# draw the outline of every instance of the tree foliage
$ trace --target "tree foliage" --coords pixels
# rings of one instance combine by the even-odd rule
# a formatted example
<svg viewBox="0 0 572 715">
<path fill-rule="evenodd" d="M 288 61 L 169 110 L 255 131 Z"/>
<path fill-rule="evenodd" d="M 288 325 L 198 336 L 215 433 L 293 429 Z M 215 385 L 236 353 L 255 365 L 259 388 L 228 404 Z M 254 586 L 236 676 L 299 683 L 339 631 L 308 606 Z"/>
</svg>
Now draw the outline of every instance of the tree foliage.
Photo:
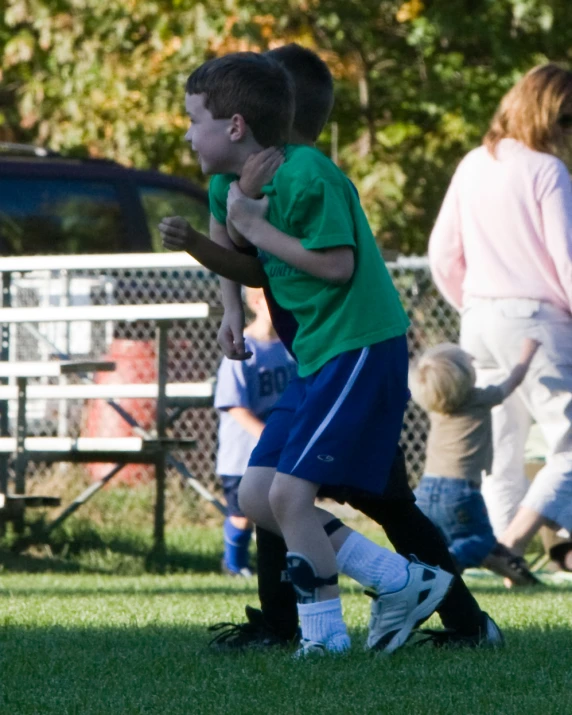
<svg viewBox="0 0 572 715">
<path fill-rule="evenodd" d="M 186 124 L 183 108 L 183 86 L 188 73 L 206 58 L 234 50 L 261 50 L 295 40 L 320 52 L 336 77 L 336 102 L 331 123 L 321 139 L 320 148 L 338 158 L 340 165 L 356 183 L 375 231 L 384 246 L 418 254 L 424 251 L 430 230 L 451 174 L 462 155 L 479 142 L 502 94 L 532 65 L 546 61 L 571 62 L 572 31 L 567 0 L 243 0 L 4 0 L 5 12 L 0 20 L 1 85 L 0 92 L 0 138 L 40 143 L 67 152 L 105 156 L 138 166 L 154 167 L 203 179 L 182 140 Z"/>
</svg>

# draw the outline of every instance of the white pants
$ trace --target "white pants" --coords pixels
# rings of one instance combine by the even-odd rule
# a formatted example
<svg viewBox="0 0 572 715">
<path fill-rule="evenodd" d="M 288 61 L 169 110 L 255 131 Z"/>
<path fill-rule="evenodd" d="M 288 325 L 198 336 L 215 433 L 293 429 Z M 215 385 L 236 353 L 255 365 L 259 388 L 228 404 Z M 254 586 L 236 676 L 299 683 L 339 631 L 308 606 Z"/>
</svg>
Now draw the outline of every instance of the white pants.
<svg viewBox="0 0 572 715">
<path fill-rule="evenodd" d="M 492 410 L 494 454 L 492 473 L 483 480 L 483 493 L 495 534 L 499 538 L 514 516 L 519 505 L 527 506 L 568 531 L 572 531 L 572 315 L 548 303 L 527 299 L 482 299 L 470 298 L 464 310 L 461 322 L 461 346 L 474 357 L 479 387 L 496 384 L 505 379 L 518 360 L 523 339 L 527 337 L 539 340 L 542 344 L 522 385 L 501 405 Z M 524 473 L 524 450 L 529 430 L 533 420 L 538 423 L 547 445 L 546 463 L 531 485 Z"/>
</svg>

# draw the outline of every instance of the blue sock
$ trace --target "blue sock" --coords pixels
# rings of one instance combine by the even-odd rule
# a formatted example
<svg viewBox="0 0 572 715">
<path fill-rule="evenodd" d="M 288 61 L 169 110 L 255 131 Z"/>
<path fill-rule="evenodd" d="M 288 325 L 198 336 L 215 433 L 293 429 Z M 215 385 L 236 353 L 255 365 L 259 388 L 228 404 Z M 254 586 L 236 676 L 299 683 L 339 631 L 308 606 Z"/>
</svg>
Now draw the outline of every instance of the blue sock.
<svg viewBox="0 0 572 715">
<path fill-rule="evenodd" d="M 244 530 L 238 528 L 232 524 L 229 518 L 226 518 L 223 526 L 224 542 L 224 560 L 227 566 L 230 570 L 238 572 L 243 568 L 248 567 L 248 554 L 252 531 L 251 529 Z"/>
</svg>

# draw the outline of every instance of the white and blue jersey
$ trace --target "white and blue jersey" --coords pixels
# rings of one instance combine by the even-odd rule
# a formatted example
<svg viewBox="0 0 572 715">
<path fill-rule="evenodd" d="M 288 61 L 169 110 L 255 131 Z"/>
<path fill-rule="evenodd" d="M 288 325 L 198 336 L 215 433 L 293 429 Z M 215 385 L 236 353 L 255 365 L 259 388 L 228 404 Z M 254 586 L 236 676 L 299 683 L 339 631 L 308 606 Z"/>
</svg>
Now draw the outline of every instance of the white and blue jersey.
<svg viewBox="0 0 572 715">
<path fill-rule="evenodd" d="M 242 476 L 247 466 L 250 455 L 258 439 L 246 431 L 239 424 L 227 411 L 232 408 L 237 407 L 247 408 L 265 423 L 271 410 L 284 392 L 290 380 L 296 373 L 296 363 L 280 340 L 262 341 L 246 336 L 247 349 L 254 354 L 246 361 L 230 360 L 224 357 L 218 371 L 214 405 L 220 412 L 219 441 L 216 470 L 220 476 Z"/>
</svg>

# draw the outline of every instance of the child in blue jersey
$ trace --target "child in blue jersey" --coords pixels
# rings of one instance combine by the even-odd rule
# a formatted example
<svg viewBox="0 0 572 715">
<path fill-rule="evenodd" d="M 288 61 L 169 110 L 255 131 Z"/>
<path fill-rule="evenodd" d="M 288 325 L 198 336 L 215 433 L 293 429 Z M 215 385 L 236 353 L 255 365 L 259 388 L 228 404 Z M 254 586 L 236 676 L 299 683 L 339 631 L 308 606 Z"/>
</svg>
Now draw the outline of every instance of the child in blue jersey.
<svg viewBox="0 0 572 715">
<path fill-rule="evenodd" d="M 301 378 L 292 381 L 268 421 L 240 487 L 241 506 L 259 525 L 284 536 L 289 549 L 288 570 L 298 596 L 303 640 L 301 652 L 343 651 L 349 646 L 337 585 L 337 569 L 375 590 L 368 646 L 390 652 L 404 643 L 415 624 L 429 616 L 447 592 L 452 577 L 440 569 L 409 561 L 376 545 L 346 527 L 338 527 L 330 515 L 314 507 L 315 496 L 322 486 L 349 486 L 378 494 L 383 492 L 395 454 L 407 396 L 406 319 L 353 188 L 340 171 L 313 148 L 289 146 L 263 202 L 249 202 L 227 176 L 211 183 L 211 236 L 221 244 L 231 245 L 225 226 L 228 218 L 236 231 L 258 247 L 273 296 L 280 307 L 290 312 L 298 325 L 293 346 Z M 276 63 L 251 53 L 239 53 L 204 64 L 188 79 L 186 105 L 193 124 L 188 134 L 205 172 L 240 175 L 249 158 L 264 147 L 282 143 L 289 131 L 289 82 L 286 74 L 280 79 Z M 221 281 L 225 311 L 219 339 L 227 357 L 244 358 L 243 319 L 235 285 Z"/>
<path fill-rule="evenodd" d="M 244 515 L 238 504 L 238 489 L 241 477 L 246 470 L 251 453 L 259 439 L 271 409 L 285 390 L 290 379 L 296 372 L 295 363 L 274 330 L 262 289 L 247 288 L 245 292 L 245 303 L 255 317 L 245 330 L 246 346 L 252 356 L 246 361 L 230 360 L 224 356 L 218 372 L 214 403 L 220 414 L 217 462 L 217 473 L 221 479 L 228 510 L 223 529 L 224 543 L 223 571 L 231 575 L 252 576 L 248 561 L 248 554 L 252 531 L 252 524 Z"/>
</svg>

